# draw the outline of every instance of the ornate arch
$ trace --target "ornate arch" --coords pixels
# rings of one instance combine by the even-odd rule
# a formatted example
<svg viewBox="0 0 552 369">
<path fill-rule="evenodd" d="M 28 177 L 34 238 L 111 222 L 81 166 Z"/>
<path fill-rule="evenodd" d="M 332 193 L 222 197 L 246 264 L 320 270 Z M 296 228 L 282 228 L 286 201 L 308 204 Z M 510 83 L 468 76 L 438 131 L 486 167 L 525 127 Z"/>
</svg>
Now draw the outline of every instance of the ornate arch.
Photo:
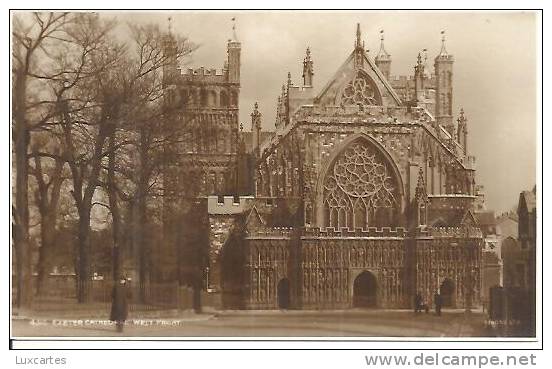
<svg viewBox="0 0 552 369">
<path fill-rule="evenodd" d="M 353 77 L 343 85 L 338 94 L 337 101 L 339 105 L 348 106 L 359 106 L 363 109 L 369 106 L 379 106 L 383 105 L 382 100 L 382 95 L 377 85 L 369 75 L 361 69 L 354 72 Z"/>
<path fill-rule="evenodd" d="M 317 225 L 321 227 L 347 228 L 360 228 L 390 226 L 397 226 L 402 210 L 402 202 L 404 189 L 399 171 L 394 161 L 388 152 L 373 138 L 364 134 L 358 134 L 347 139 L 330 157 L 324 169 L 319 176 L 317 188 Z"/>
</svg>

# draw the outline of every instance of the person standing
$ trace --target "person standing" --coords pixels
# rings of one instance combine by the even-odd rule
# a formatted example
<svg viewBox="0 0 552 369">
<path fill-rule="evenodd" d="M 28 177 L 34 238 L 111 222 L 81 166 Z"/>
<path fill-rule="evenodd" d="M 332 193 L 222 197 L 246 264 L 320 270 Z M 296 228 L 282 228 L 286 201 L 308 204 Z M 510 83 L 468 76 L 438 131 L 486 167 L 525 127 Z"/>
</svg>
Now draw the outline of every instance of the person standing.
<svg viewBox="0 0 552 369">
<path fill-rule="evenodd" d="M 442 301 L 442 299 L 439 291 L 437 291 L 434 296 L 434 300 L 436 315 L 439 316 L 441 315 Z"/>
<path fill-rule="evenodd" d="M 116 322 L 117 332 L 122 332 L 126 320 L 128 315 L 128 300 L 129 290 L 127 285 L 127 281 L 125 277 L 121 277 L 119 281 L 114 285 L 112 293 L 112 305 L 111 309 L 110 320 Z"/>
<path fill-rule="evenodd" d="M 422 312 L 423 302 L 422 296 L 420 292 L 417 292 L 417 293 L 415 297 L 415 313 Z"/>
</svg>

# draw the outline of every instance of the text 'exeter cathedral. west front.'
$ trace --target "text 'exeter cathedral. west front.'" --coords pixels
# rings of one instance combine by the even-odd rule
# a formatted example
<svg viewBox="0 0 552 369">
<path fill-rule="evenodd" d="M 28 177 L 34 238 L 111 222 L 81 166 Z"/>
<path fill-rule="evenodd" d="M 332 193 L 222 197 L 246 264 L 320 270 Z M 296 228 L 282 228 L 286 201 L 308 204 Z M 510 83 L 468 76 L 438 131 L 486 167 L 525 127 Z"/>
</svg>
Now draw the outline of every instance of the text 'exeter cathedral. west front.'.
<svg viewBox="0 0 552 369">
<path fill-rule="evenodd" d="M 391 77 L 391 56 L 385 51 L 382 33 L 380 50 L 374 59 L 366 53 L 358 24 L 353 50 L 331 79 L 322 88 L 314 86 L 312 54 L 308 48 L 303 63 L 302 85 L 296 85 L 289 74 L 278 99 L 274 133 L 261 129 L 261 115 L 256 104 L 251 115 L 251 132 L 244 132 L 238 121 L 241 44 L 235 35 L 228 42 L 228 58 L 222 71 L 202 68 L 181 71 L 175 58 L 165 69 L 166 104 L 178 112 L 178 116 L 165 124 L 180 125 L 187 131 L 186 139 L 171 144 L 171 155 L 164 171 L 166 224 L 166 241 L 158 247 L 167 251 L 180 279 L 202 290 L 203 303 L 221 309 L 336 309 L 358 307 L 409 308 L 418 292 L 429 305 L 438 291 L 446 307 L 468 307 L 480 305 L 483 236 L 474 217 L 476 202 L 474 158 L 469 155 L 467 141 L 467 120 L 462 111 L 452 114 L 454 57 L 447 52 L 443 34 L 442 46 L 431 72 L 423 55 L 418 54 L 413 77 Z M 167 52 L 171 52 L 172 41 L 169 35 L 166 42 Z"/>
</svg>

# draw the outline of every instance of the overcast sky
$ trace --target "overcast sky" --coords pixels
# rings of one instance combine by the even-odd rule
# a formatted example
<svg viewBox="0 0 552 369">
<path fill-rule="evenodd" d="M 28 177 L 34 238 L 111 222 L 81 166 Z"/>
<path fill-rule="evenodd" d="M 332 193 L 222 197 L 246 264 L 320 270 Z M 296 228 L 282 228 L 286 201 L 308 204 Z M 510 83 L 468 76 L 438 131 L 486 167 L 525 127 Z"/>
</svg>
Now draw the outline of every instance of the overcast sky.
<svg viewBox="0 0 552 369">
<path fill-rule="evenodd" d="M 226 56 L 226 43 L 232 32 L 232 16 L 237 18 L 237 35 L 242 47 L 240 118 L 246 129 L 250 129 L 250 113 L 255 101 L 259 102 L 264 128 L 273 130 L 277 98 L 289 70 L 296 85 L 301 83 L 302 65 L 306 47 L 310 46 L 314 63 L 314 87 L 318 92 L 352 51 L 355 37 L 356 22 L 361 23 L 362 37 L 372 59 L 379 48 L 379 30 L 384 29 L 386 51 L 392 55 L 391 75 L 412 75 L 418 51 L 427 47 L 430 67 L 434 57 L 440 48 L 440 30 L 446 30 L 448 52 L 455 56 L 453 110 L 456 115 L 462 106 L 468 118 L 469 151 L 476 156 L 477 170 L 477 183 L 485 185 L 487 208 L 501 212 L 516 206 L 520 190 L 532 188 L 536 180 L 536 18 L 532 13 L 489 13 L 383 12 L 177 12 L 157 12 L 111 13 L 123 21 L 157 23 L 167 30 L 167 17 L 172 16 L 172 31 L 187 36 L 192 41 L 201 45 L 186 67 L 213 67 L 221 70 Z"/>
</svg>

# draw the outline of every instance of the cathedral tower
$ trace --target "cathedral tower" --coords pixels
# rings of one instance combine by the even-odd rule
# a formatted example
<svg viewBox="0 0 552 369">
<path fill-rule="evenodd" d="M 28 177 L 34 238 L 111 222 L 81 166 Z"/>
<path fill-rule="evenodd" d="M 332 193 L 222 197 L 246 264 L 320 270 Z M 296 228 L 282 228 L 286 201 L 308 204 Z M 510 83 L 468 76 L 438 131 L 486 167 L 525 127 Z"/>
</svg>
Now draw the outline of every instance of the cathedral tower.
<svg viewBox="0 0 552 369">
<path fill-rule="evenodd" d="M 375 62 L 377 66 L 384 75 L 388 81 L 390 77 L 391 59 L 391 55 L 386 52 L 384 45 L 384 32 L 382 29 L 380 32 L 381 35 L 380 40 L 381 40 L 380 49 L 377 56 L 375 58 Z"/>
<path fill-rule="evenodd" d="M 452 109 L 453 87 L 452 83 L 453 73 L 453 67 L 454 57 L 446 52 L 445 41 L 445 34 L 442 30 L 442 44 L 440 53 L 435 59 L 434 65 L 436 78 L 436 99 L 435 116 L 438 124 L 443 125 L 452 136 L 454 136 L 454 126 L 452 116 Z"/>
<path fill-rule="evenodd" d="M 240 69 L 241 63 L 240 59 L 241 51 L 241 43 L 237 39 L 235 28 L 235 23 L 233 26 L 233 35 L 232 39 L 228 40 L 227 48 L 228 58 L 228 82 L 233 83 L 240 83 Z"/>
<path fill-rule="evenodd" d="M 166 86 L 175 83 L 175 80 L 178 75 L 178 64 L 177 59 L 178 49 L 176 40 L 174 36 L 172 35 L 170 23 L 171 18 L 169 18 L 169 31 L 167 35 L 163 39 L 163 55 L 166 60 L 166 62 L 163 68 L 163 85 Z"/>
</svg>

